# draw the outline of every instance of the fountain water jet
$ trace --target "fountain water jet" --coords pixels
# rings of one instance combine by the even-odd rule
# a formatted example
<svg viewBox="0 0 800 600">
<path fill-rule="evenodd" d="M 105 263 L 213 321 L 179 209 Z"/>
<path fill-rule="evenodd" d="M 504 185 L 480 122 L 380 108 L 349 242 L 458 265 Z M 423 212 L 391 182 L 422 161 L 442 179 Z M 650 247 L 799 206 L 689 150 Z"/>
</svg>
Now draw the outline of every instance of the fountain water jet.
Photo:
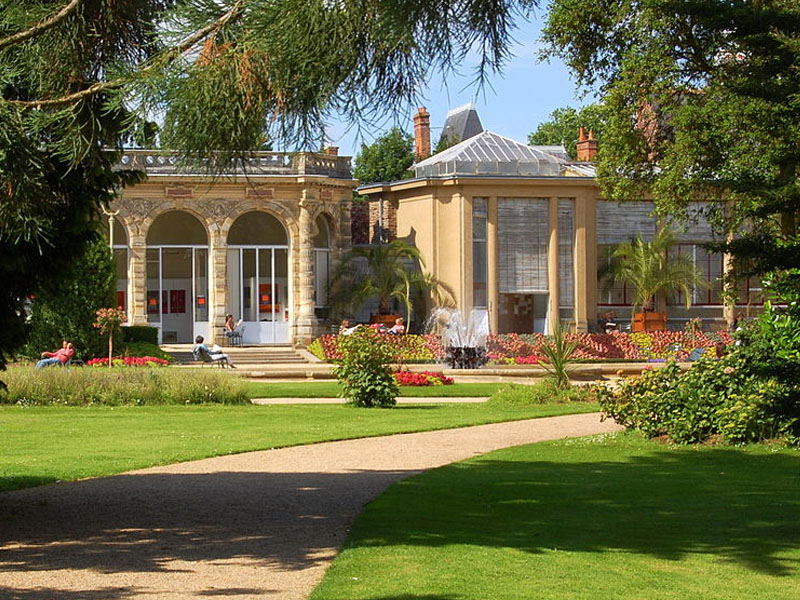
<svg viewBox="0 0 800 600">
<path fill-rule="evenodd" d="M 489 323 L 488 312 L 484 309 L 472 309 L 467 320 L 458 309 L 440 307 L 434 309 L 425 321 L 425 331 L 440 336 L 445 353 L 445 361 L 450 364 L 451 368 L 472 369 L 479 368 L 487 362 L 486 349 L 486 339 L 489 334 Z"/>
</svg>

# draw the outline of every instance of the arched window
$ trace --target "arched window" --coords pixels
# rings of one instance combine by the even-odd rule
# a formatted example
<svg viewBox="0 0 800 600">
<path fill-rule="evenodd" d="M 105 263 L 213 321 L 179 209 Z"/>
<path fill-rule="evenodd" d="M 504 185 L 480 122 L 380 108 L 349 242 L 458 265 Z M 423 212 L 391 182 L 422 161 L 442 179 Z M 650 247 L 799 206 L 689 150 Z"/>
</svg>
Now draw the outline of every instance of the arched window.
<svg viewBox="0 0 800 600">
<path fill-rule="evenodd" d="M 235 220 L 228 233 L 227 274 L 227 295 L 226 312 L 234 316 L 234 320 L 241 320 L 244 327 L 243 337 L 244 343 L 285 343 L 289 340 L 288 323 L 290 318 L 289 301 L 288 250 L 288 235 L 284 225 L 275 217 L 265 212 L 253 211 L 242 215 Z"/>
<path fill-rule="evenodd" d="M 208 269 L 209 265 L 208 238 L 204 225 L 195 217 L 185 211 L 174 210 L 161 214 L 151 225 L 147 234 L 147 307 L 148 321 L 160 327 L 162 343 L 191 343 L 197 335 L 208 336 L 209 321 Z"/>
</svg>

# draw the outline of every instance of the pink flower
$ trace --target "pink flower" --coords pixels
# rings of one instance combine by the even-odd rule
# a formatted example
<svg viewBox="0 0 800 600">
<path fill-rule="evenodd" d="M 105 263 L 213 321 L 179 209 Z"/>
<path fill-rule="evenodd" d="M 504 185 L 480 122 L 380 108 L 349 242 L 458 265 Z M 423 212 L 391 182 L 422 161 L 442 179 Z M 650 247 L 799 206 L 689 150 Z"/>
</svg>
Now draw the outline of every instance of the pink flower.
<svg viewBox="0 0 800 600">
<path fill-rule="evenodd" d="M 735 368 L 731 366 L 726 366 L 723 370 L 724 374 L 729 375 L 735 373 Z"/>
</svg>

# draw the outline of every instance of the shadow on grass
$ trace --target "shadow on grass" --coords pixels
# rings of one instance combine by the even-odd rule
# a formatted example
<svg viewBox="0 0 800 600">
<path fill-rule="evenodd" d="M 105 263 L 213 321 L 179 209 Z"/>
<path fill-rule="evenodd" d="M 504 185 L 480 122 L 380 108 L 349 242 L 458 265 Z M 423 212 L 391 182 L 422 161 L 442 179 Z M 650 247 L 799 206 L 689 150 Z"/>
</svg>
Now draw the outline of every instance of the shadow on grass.
<svg viewBox="0 0 800 600">
<path fill-rule="evenodd" d="M 49 484 L 55 482 L 57 478 L 45 476 L 6 476 L 4 477 L 0 477 L 0 493 L 4 491 L 34 487 Z"/>
<path fill-rule="evenodd" d="M 797 561 L 780 557 L 781 552 L 800 549 L 800 455 L 748 453 L 734 450 L 658 450 L 627 457 L 622 462 L 598 460 L 572 462 L 503 461 L 484 459 L 451 465 L 402 482 L 370 506 L 354 527 L 348 547 L 401 545 L 443 547 L 455 544 L 519 549 L 533 554 L 553 550 L 599 553 L 612 549 L 675 560 L 690 554 L 709 554 L 761 573 L 778 576 L 796 575 L 800 569 Z"/>
</svg>

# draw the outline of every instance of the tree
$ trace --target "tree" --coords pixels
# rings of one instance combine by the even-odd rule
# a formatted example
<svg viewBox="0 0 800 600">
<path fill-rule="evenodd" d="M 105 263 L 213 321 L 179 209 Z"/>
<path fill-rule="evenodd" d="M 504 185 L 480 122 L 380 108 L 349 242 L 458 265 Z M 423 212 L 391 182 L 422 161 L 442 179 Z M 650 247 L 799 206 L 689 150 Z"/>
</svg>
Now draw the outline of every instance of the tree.
<svg viewBox="0 0 800 600">
<path fill-rule="evenodd" d="M 373 144 L 367 145 L 362 143 L 360 152 L 356 158 L 353 170 L 353 176 L 363 184 L 395 181 L 409 178 L 412 174 L 409 169 L 415 160 L 413 136 L 395 127 L 375 140 Z"/>
<path fill-rule="evenodd" d="M 691 200 L 707 200 L 717 204 L 711 216 L 723 241 L 714 248 L 732 253 L 738 274 L 765 276 L 774 290 L 788 300 L 800 299 L 800 151 L 797 144 L 800 134 L 800 4 L 794 0 L 649 0 L 621 3 L 615 0 L 555 0 L 543 33 L 549 44 L 548 54 L 563 57 L 582 86 L 597 86 L 602 93 L 608 116 L 598 167 L 598 177 L 604 197 L 616 200 L 638 199 L 651 192 L 661 214 L 683 215 Z"/>
<path fill-rule="evenodd" d="M 406 309 L 406 321 L 410 327 L 414 294 L 420 290 L 430 291 L 437 288 L 438 284 L 433 277 L 418 270 L 416 266 L 424 267 L 423 259 L 418 249 L 400 240 L 395 240 L 387 244 L 352 248 L 343 258 L 333 276 L 331 286 L 331 302 L 337 312 L 353 313 L 370 299 L 377 298 L 379 314 L 390 314 L 392 299 L 400 300 Z"/>
<path fill-rule="evenodd" d="M 600 144 L 605 129 L 606 117 L 604 106 L 598 102 L 578 109 L 571 107 L 558 108 L 550 114 L 549 120 L 539 124 L 536 130 L 528 136 L 528 144 L 533 145 L 563 145 L 573 160 L 577 158 L 576 146 L 580 127 L 585 127 L 587 131 L 593 131 L 596 138 Z"/>
<path fill-rule="evenodd" d="M 94 235 L 92 221 L 101 206 L 113 200 L 116 189 L 136 181 L 136 174 L 114 169 L 119 156 L 113 151 L 130 142 L 152 143 L 151 114 L 164 117 L 159 142 L 194 163 L 219 174 L 268 141 L 279 147 L 294 146 L 314 138 L 334 110 L 362 123 L 414 102 L 431 69 L 453 70 L 474 47 L 480 49 L 479 76 L 501 67 L 508 54 L 514 19 L 532 7 L 532 0 L 497 3 L 427 2 L 422 0 L 369 3 L 316 0 L 220 0 L 64 0 L 60 2 L 22 1 L 5 4 L 0 15 L 0 250 L 0 279 L 0 368 L 25 339 L 23 301 L 48 281 L 55 282 Z"/>
<path fill-rule="evenodd" d="M 654 306 L 654 299 L 660 296 L 664 298 L 675 292 L 682 292 L 688 309 L 691 305 L 693 287 L 707 287 L 708 283 L 688 255 L 670 253 L 669 249 L 675 244 L 675 234 L 667 228 L 659 230 L 652 241 L 646 242 L 638 232 L 632 241 L 618 245 L 613 251 L 611 266 L 605 278 L 610 281 L 628 284 L 633 288 L 632 307 L 632 314 L 640 307 L 644 310 L 652 310 Z"/>
<path fill-rule="evenodd" d="M 454 133 L 452 136 L 449 136 L 442 134 L 436 144 L 433 154 L 437 154 L 461 142 L 460 136 Z"/>
<path fill-rule="evenodd" d="M 38 356 L 42 350 L 59 346 L 64 339 L 72 340 L 77 355 L 85 359 L 103 355 L 103 341 L 94 326 L 97 309 L 115 305 L 116 269 L 107 242 L 100 237 L 88 245 L 84 253 L 67 266 L 59 278 L 42 284 L 32 306 L 29 341 L 24 353 L 32 358 Z"/>
</svg>

